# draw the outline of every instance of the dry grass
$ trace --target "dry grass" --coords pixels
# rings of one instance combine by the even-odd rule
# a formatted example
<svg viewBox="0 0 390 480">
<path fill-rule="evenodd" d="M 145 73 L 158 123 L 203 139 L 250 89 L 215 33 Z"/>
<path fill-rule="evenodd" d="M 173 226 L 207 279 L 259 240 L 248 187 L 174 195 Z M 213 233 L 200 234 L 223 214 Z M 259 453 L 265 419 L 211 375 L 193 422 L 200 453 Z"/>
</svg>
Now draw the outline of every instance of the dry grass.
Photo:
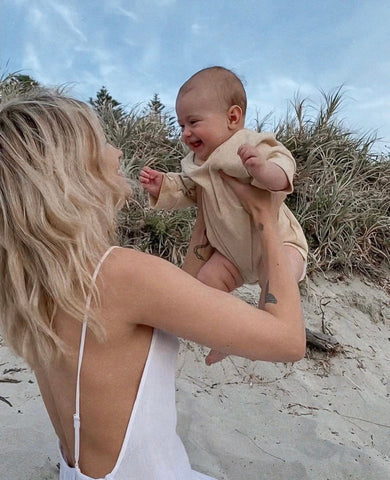
<svg viewBox="0 0 390 480">
<path fill-rule="evenodd" d="M 356 271 L 375 280 L 383 278 L 383 268 L 389 268 L 390 246 L 390 155 L 384 153 L 380 155 L 372 153 L 375 136 L 359 135 L 352 133 L 338 119 L 337 114 L 343 98 L 341 88 L 329 94 L 323 94 L 323 102 L 315 109 L 305 100 L 295 99 L 290 113 L 275 126 L 277 138 L 290 149 L 297 160 L 297 173 L 294 192 L 286 201 L 303 226 L 310 248 L 308 272 L 335 270 L 348 275 Z M 140 169 L 144 164 L 163 171 L 178 171 L 185 151 L 178 134 L 172 126 L 172 120 L 163 107 L 156 111 L 152 109 L 141 110 L 138 105 L 128 109 L 109 102 L 101 103 L 98 109 L 108 138 L 124 151 L 124 170 L 133 183 L 134 199 L 125 206 L 119 217 L 118 232 L 120 243 L 163 257 L 180 265 L 185 254 L 195 216 L 194 208 L 176 212 L 160 212 L 149 209 L 146 195 L 140 190 L 137 180 Z M 0 80 L 0 99 L 17 94 L 32 86 L 10 75 Z M 262 130 L 263 124 L 258 122 L 258 130 Z"/>
<path fill-rule="evenodd" d="M 390 155 L 372 153 L 372 146 L 377 138 L 368 135 L 356 136 L 337 120 L 337 112 L 342 100 L 342 94 L 339 88 L 331 94 L 323 94 L 323 104 L 319 107 L 316 116 L 306 117 L 307 108 L 304 101 L 294 101 L 294 115 L 279 123 L 277 130 L 277 136 L 292 152 L 297 160 L 297 173 L 295 193 L 288 198 L 287 202 L 303 225 L 310 248 L 309 271 L 335 269 L 347 274 L 357 272 L 380 280 L 382 268 L 389 266 L 390 251 Z"/>
<path fill-rule="evenodd" d="M 146 165 L 164 172 L 180 170 L 180 160 L 185 154 L 184 148 L 170 124 L 168 115 L 163 113 L 158 115 L 135 107 L 118 119 L 115 111 L 110 104 L 105 104 L 99 111 L 108 138 L 123 151 L 124 156 L 123 167 L 125 173 L 131 181 L 133 190 L 133 198 L 120 213 L 118 220 L 118 233 L 121 246 L 131 246 L 145 252 L 158 255 L 181 266 L 185 255 L 196 213 L 194 209 L 172 212 L 154 210 L 149 208 L 147 195 L 143 191 L 137 180 L 141 168 Z"/>
</svg>

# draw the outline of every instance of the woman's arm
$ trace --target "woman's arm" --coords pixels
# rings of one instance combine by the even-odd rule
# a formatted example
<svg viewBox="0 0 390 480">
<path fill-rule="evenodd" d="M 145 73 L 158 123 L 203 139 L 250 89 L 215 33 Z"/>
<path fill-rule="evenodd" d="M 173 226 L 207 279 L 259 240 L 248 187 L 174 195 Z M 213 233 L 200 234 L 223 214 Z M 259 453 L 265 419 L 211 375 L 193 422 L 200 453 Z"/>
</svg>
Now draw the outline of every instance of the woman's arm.
<svg viewBox="0 0 390 480">
<path fill-rule="evenodd" d="M 114 257 L 121 256 L 118 265 L 122 279 L 120 289 L 124 291 L 118 296 L 125 299 L 134 322 L 159 328 L 225 353 L 238 355 L 254 359 L 274 361 L 296 361 L 305 354 L 305 332 L 298 288 L 284 253 L 277 229 L 277 214 L 280 204 L 280 195 L 262 191 L 257 188 L 242 184 L 224 175 L 224 178 L 235 191 L 252 217 L 255 224 L 259 230 L 265 253 L 262 260 L 262 270 L 267 272 L 266 278 L 262 279 L 261 305 L 264 310 L 257 309 L 230 295 L 206 286 L 171 264 L 158 258 L 130 250 L 121 250 Z"/>
</svg>

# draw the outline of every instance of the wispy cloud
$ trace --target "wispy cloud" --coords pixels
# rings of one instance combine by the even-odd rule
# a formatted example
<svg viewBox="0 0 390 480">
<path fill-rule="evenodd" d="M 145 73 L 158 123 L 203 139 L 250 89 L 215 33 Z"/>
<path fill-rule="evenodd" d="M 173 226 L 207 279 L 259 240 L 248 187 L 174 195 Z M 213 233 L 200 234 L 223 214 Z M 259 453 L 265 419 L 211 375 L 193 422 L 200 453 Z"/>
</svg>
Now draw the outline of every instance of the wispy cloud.
<svg viewBox="0 0 390 480">
<path fill-rule="evenodd" d="M 260 110 L 262 117 L 271 111 L 278 120 L 285 114 L 289 104 L 296 94 L 308 99 L 315 105 L 321 102 L 320 88 L 326 92 L 340 85 L 345 84 L 344 105 L 339 115 L 360 128 L 380 129 L 380 135 L 390 138 L 390 102 L 388 88 L 390 81 L 390 63 L 388 59 L 388 20 L 390 13 L 390 3 L 373 0 L 375 8 L 365 3 L 338 2 L 336 11 L 327 4 L 336 5 L 336 0 L 321 3 L 276 1 L 224 2 L 224 8 L 209 0 L 186 2 L 175 0 L 24 0 L 0 0 L 3 20 L 1 31 L 2 60 L 11 71 L 24 71 L 45 84 L 75 82 L 81 99 L 91 97 L 104 84 L 119 102 L 147 102 L 156 91 L 164 103 L 172 109 L 178 86 L 199 68 L 219 64 L 231 68 L 245 80 L 249 104 L 248 112 Z M 246 25 L 233 37 L 239 25 Z"/>
<path fill-rule="evenodd" d="M 86 42 L 87 39 L 83 32 L 77 27 L 74 12 L 66 6 L 62 4 L 57 1 L 50 1 L 49 3 L 52 8 L 60 15 L 62 19 L 72 32 L 78 36 L 82 40 Z"/>
<path fill-rule="evenodd" d="M 121 14 L 124 15 L 129 18 L 135 22 L 137 22 L 139 21 L 139 17 L 133 12 L 125 9 L 122 7 L 118 5 L 116 5 L 115 8 L 116 11 Z"/>
<path fill-rule="evenodd" d="M 12 5 L 13 6 L 17 6 L 17 7 L 25 5 L 27 3 L 29 3 L 29 0 L 3 0 L 3 3 L 7 3 Z"/>
<path fill-rule="evenodd" d="M 36 7 L 32 7 L 28 12 L 29 17 L 33 25 L 37 27 L 41 27 L 42 25 L 42 21 L 44 17 L 43 11 L 39 9 Z"/>
<path fill-rule="evenodd" d="M 176 4 L 176 0 L 156 0 L 156 2 L 157 6 L 162 7 L 166 7 L 171 6 L 175 4 Z"/>
<path fill-rule="evenodd" d="M 42 67 L 42 66 L 35 48 L 33 44 L 28 42 L 25 46 L 23 62 L 25 65 L 27 69 L 31 69 L 33 71 L 41 71 Z"/>
<path fill-rule="evenodd" d="M 145 71 L 149 71 L 159 62 L 160 56 L 160 49 L 161 43 L 155 35 L 154 37 L 150 39 L 148 44 L 145 47 L 141 54 L 141 59 L 139 69 Z"/>
<path fill-rule="evenodd" d="M 202 33 L 203 28 L 200 24 L 196 23 L 195 23 L 191 25 L 191 32 L 194 34 L 198 35 Z"/>
<path fill-rule="evenodd" d="M 390 95 L 389 95 L 381 97 L 375 98 L 374 98 L 370 100 L 364 100 L 357 102 L 357 104 L 356 108 L 362 110 L 370 110 L 377 111 L 382 109 L 386 109 L 386 111 L 390 112 Z M 390 118 L 390 114 L 389 112 L 389 116 Z"/>
</svg>

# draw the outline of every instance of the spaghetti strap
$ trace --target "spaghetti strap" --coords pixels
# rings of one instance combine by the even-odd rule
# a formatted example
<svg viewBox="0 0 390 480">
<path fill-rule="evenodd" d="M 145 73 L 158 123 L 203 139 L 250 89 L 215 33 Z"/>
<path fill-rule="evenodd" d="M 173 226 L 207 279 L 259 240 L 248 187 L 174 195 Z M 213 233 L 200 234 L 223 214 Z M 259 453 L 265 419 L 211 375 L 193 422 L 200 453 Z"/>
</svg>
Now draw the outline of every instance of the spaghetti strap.
<svg viewBox="0 0 390 480">
<path fill-rule="evenodd" d="M 79 472 L 80 434 L 80 378 L 82 362 L 83 358 L 85 341 L 88 317 L 92 295 L 91 293 L 87 296 L 85 308 L 80 341 L 76 387 L 75 412 L 73 416 L 74 424 L 74 451 L 75 467 Z M 114 248 L 120 248 L 116 246 L 111 246 L 104 254 L 98 263 L 93 274 L 93 281 L 95 282 L 103 263 Z"/>
</svg>

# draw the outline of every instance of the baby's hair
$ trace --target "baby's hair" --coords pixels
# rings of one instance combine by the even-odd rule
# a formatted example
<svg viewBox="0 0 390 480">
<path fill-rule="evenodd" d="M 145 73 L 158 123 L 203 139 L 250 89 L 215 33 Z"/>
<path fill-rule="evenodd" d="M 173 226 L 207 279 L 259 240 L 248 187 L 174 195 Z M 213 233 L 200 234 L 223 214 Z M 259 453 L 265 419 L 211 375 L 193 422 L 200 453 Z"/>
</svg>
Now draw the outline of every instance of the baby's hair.
<svg viewBox="0 0 390 480">
<path fill-rule="evenodd" d="M 92 279 L 91 268 L 115 238 L 115 218 L 118 203 L 123 201 L 123 194 L 113 181 L 103 156 L 105 138 L 97 115 L 84 103 L 47 89 L 38 89 L 0 104 L 0 323 L 3 336 L 10 347 L 31 364 L 47 364 L 67 349 L 55 331 L 53 321 L 58 307 L 82 322 L 86 296 L 91 292 L 96 306 L 99 299 L 97 289 Z M 92 310 L 89 324 L 99 338 L 104 338 L 104 328 Z"/>
<path fill-rule="evenodd" d="M 238 105 L 241 108 L 243 116 L 245 117 L 247 106 L 247 99 L 245 89 L 241 80 L 233 71 L 221 66 L 211 66 L 203 69 L 197 72 L 188 79 L 181 87 L 178 93 L 178 97 L 192 89 L 198 81 L 205 81 L 210 86 L 215 87 L 217 94 L 225 104 L 224 107 L 229 108 L 234 105 Z"/>
</svg>

